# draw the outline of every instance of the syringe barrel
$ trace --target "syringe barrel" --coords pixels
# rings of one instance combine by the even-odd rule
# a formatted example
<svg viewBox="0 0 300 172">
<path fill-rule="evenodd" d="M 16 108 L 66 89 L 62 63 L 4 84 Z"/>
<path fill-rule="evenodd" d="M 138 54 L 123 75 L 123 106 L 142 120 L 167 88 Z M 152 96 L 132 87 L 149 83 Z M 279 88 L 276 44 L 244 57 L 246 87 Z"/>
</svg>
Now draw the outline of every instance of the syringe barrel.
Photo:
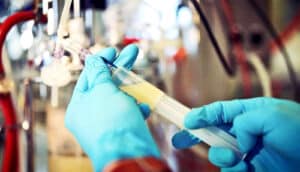
<svg viewBox="0 0 300 172">
<path fill-rule="evenodd" d="M 191 110 L 174 99 L 168 96 L 163 92 L 154 86 L 137 75 L 130 71 L 120 67 L 112 70 L 112 77 L 115 84 L 122 90 L 128 94 L 132 96 L 140 102 L 147 103 L 153 111 L 160 115 L 164 118 L 171 122 L 181 129 L 185 129 L 183 125 L 184 116 Z M 213 126 L 208 127 L 194 130 L 186 130 L 206 143 L 211 146 L 226 147 L 231 149 L 241 158 L 243 158 L 243 154 L 239 151 L 237 143 L 234 137 L 222 130 Z"/>
<path fill-rule="evenodd" d="M 191 111 L 192 110 L 188 108 L 174 99 L 166 95 L 165 95 L 160 98 L 159 102 L 155 105 L 154 111 L 159 114 L 163 117 L 179 127 L 180 129 L 184 129 L 201 140 L 207 144 L 211 146 L 220 147 L 226 147 L 232 149 L 241 159 L 245 156 L 240 151 L 238 148 L 237 142 L 235 138 L 221 129 L 214 126 L 211 126 L 199 129 L 189 130 L 191 129 L 186 129 L 183 125 L 184 117 L 187 113 Z"/>
</svg>

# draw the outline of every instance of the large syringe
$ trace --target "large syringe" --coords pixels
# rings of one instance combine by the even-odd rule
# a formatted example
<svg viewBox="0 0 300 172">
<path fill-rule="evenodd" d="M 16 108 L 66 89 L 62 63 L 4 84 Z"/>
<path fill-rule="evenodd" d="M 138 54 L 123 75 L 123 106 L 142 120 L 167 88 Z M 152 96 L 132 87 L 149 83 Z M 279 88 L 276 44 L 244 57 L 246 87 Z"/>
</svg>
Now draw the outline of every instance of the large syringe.
<svg viewBox="0 0 300 172">
<path fill-rule="evenodd" d="M 150 83 L 146 81 L 134 73 L 124 68 L 120 67 L 112 67 L 112 77 L 115 84 L 122 90 L 128 94 L 134 97 L 137 101 L 141 102 L 146 103 L 150 106 L 151 110 L 155 112 L 175 125 L 181 129 L 185 129 L 190 133 L 199 138 L 204 142 L 211 146 L 226 147 L 231 149 L 241 158 L 243 158 L 243 155 L 238 148 L 237 142 L 234 137 L 222 130 L 216 127 L 212 126 L 200 129 L 188 130 L 183 126 L 184 116 L 191 110 L 174 99 L 168 96 L 162 91 Z"/>
<path fill-rule="evenodd" d="M 213 126 L 203 128 L 199 129 L 188 130 L 183 126 L 184 116 L 191 110 L 174 99 L 168 96 L 162 91 L 133 72 L 126 69 L 122 67 L 118 67 L 114 65 L 109 62 L 103 57 L 102 59 L 110 66 L 112 73 L 112 78 L 114 82 L 120 89 L 136 99 L 137 101 L 141 102 L 146 103 L 150 106 L 151 110 L 155 112 L 175 125 L 181 129 L 185 129 L 186 130 L 193 135 L 197 137 L 207 144 L 211 146 L 222 147 L 226 147 L 232 149 L 241 159 L 244 158 L 244 154 L 240 152 L 235 138 L 221 129 Z M 63 44 L 64 49 L 66 49 L 81 56 L 81 59 L 84 59 L 86 55 L 90 54 L 88 51 L 81 48 L 72 41 L 65 40 Z"/>
</svg>

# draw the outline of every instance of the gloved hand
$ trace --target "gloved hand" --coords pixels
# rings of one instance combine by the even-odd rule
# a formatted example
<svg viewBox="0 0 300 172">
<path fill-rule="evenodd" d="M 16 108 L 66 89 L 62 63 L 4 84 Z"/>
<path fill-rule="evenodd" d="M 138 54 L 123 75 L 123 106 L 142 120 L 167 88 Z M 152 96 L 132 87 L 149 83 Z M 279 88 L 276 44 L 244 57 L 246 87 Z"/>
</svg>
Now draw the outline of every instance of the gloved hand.
<svg viewBox="0 0 300 172">
<path fill-rule="evenodd" d="M 241 152 L 247 153 L 247 157 L 244 161 L 240 161 L 230 149 L 218 147 L 210 147 L 208 156 L 210 161 L 217 166 L 221 167 L 223 171 L 268 171 L 277 172 L 288 171 L 286 172 L 298 171 L 300 167 L 300 105 L 292 101 L 269 98 L 255 98 L 251 99 L 216 102 L 199 108 L 193 109 L 186 117 L 184 123 L 185 127 L 191 129 L 195 129 L 213 125 L 217 125 L 228 124 L 232 126 L 230 132 L 235 135 Z M 183 131 L 174 135 L 172 140 L 175 147 L 184 148 L 200 142 L 200 141 L 186 132 Z"/>
<path fill-rule="evenodd" d="M 95 171 L 101 171 L 105 165 L 113 161 L 125 158 L 134 158 L 147 156 L 160 157 L 160 154 L 156 145 L 144 120 L 143 116 L 149 115 L 150 111 L 149 107 L 144 104 L 138 106 L 135 99 L 125 94 L 116 87 L 112 81 L 110 70 L 100 57 L 101 56 L 112 62 L 117 66 L 122 66 L 130 69 L 137 56 L 138 48 L 134 45 L 129 45 L 122 51 L 116 60 L 116 51 L 112 48 L 108 48 L 94 55 L 89 56 L 85 61 L 85 66 L 80 76 L 74 89 L 72 97 L 67 109 L 65 120 L 65 125 L 74 135 L 83 149 L 92 161 Z"/>
</svg>

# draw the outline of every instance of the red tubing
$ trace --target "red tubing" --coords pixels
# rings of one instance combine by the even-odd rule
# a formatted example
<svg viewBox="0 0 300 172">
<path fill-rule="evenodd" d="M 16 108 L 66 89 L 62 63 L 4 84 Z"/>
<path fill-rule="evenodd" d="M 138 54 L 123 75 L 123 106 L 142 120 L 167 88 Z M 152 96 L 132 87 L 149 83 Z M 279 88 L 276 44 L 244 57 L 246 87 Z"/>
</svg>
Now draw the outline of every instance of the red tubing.
<svg viewBox="0 0 300 172">
<path fill-rule="evenodd" d="M 240 66 L 241 68 L 242 82 L 244 95 L 245 97 L 249 97 L 252 95 L 251 80 L 249 71 L 249 67 L 246 60 L 246 55 L 244 51 L 243 47 L 241 43 L 236 41 L 233 41 L 233 53 L 236 58 L 237 62 Z M 221 4 L 224 11 L 225 18 L 227 23 L 228 23 L 231 34 L 239 33 L 237 32 L 239 31 L 235 23 L 235 21 L 232 10 L 228 1 L 229 0 L 221 0 Z"/>
<path fill-rule="evenodd" d="M 286 44 L 292 37 L 295 33 L 299 31 L 300 27 L 300 9 L 299 9 L 295 16 L 292 19 L 292 20 L 280 35 L 280 39 L 282 40 L 283 44 Z M 274 51 L 275 53 L 277 49 L 278 51 L 278 47 L 275 40 L 272 40 L 270 43 L 271 52 L 274 54 Z"/>
<path fill-rule="evenodd" d="M 16 112 L 14 108 L 13 102 L 10 92 L 6 93 L 0 93 L 0 107 L 2 111 L 4 117 L 5 135 L 4 152 L 2 165 L 1 172 L 18 172 L 20 168 L 19 167 L 19 152 L 18 129 L 18 124 Z M 18 23 L 30 20 L 35 19 L 37 15 L 34 11 L 27 11 L 23 12 L 18 12 L 8 17 L 0 26 L 0 80 L 5 78 L 5 73 L 3 64 L 2 59 L 2 49 L 4 45 L 5 39 L 7 34 L 12 27 L 13 26 Z M 41 17 L 41 21 L 46 22 L 45 17 Z"/>
<path fill-rule="evenodd" d="M 19 171 L 19 161 L 18 132 L 18 128 L 16 127 L 12 127 L 17 125 L 17 118 L 12 101 L 11 95 L 8 93 L 6 94 L 1 94 L 0 97 L 0 106 L 5 119 L 5 139 L 3 156 L 3 160 L 1 170 L 3 172 L 15 172 Z"/>
</svg>

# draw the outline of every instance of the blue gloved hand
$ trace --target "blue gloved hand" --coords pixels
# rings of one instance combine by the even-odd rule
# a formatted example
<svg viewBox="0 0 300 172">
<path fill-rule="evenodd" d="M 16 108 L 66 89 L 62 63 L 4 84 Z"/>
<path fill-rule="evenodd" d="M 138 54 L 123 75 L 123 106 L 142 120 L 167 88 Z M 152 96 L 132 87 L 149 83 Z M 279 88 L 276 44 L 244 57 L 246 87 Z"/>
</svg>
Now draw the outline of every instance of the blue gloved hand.
<svg viewBox="0 0 300 172">
<path fill-rule="evenodd" d="M 67 109 L 65 120 L 65 125 L 73 134 L 83 149 L 92 161 L 95 171 L 101 171 L 105 165 L 113 161 L 125 158 L 134 158 L 148 156 L 160 157 L 159 151 L 142 116 L 148 116 L 150 112 L 149 107 L 144 104 L 138 106 L 135 99 L 125 94 L 116 87 L 112 81 L 110 70 L 100 57 L 101 56 L 112 62 L 117 66 L 121 66 L 130 69 L 136 58 L 138 53 L 138 48 L 134 45 L 129 45 L 122 51 L 116 60 L 116 51 L 112 48 L 108 48 L 94 55 L 89 56 L 85 61 L 85 66 L 80 76 L 74 89 L 72 97 Z"/>
<path fill-rule="evenodd" d="M 217 125 L 228 124 L 232 126 L 230 132 L 235 135 L 241 152 L 247 153 L 247 158 L 241 161 L 237 158 L 232 150 L 226 148 L 216 147 L 210 147 L 208 156 L 210 161 L 217 166 L 221 167 L 223 171 L 267 171 L 278 172 L 287 171 L 291 172 L 300 170 L 300 116 L 300 105 L 292 101 L 269 98 L 255 98 L 251 99 L 216 102 L 199 108 L 193 109 L 186 117 L 184 123 L 185 127 L 191 129 L 195 129 L 213 125 Z M 175 147 L 184 148 L 200 142 L 200 140 L 183 131 L 174 135 L 172 140 Z"/>
</svg>

